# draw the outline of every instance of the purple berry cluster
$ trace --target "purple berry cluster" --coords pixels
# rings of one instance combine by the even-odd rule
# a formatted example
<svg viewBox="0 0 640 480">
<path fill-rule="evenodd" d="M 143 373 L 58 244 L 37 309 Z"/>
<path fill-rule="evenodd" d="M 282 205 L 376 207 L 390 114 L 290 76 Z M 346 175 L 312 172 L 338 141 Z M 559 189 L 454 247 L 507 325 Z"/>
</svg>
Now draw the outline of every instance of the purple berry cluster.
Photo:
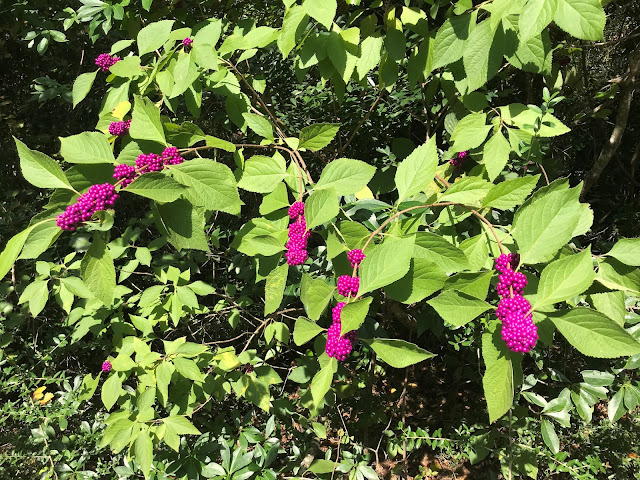
<svg viewBox="0 0 640 480">
<path fill-rule="evenodd" d="M 537 328 L 533 321 L 530 313 L 531 305 L 522 295 L 524 289 L 527 284 L 526 276 L 520 272 L 515 272 L 520 260 L 518 254 L 502 254 L 495 261 L 495 269 L 500 272 L 497 292 L 501 298 L 496 313 L 497 317 L 502 321 L 501 335 L 507 346 L 512 351 L 522 353 L 529 352 L 535 345 L 538 338 Z"/>
<path fill-rule="evenodd" d="M 190 47 L 193 42 L 193 39 L 189 37 L 186 38 L 182 40 L 182 45 L 186 47 Z"/>
<path fill-rule="evenodd" d="M 118 196 L 113 185 L 108 183 L 91 186 L 85 194 L 80 195 L 76 203 L 69 205 L 63 213 L 57 216 L 56 222 L 58 227 L 64 230 L 74 231 L 79 226 L 88 220 L 97 212 L 113 206 Z"/>
<path fill-rule="evenodd" d="M 135 167 L 124 164 L 115 165 L 113 177 L 119 180 L 123 188 L 127 187 L 140 175 L 144 173 L 161 171 L 164 168 L 168 168 L 169 165 L 177 165 L 183 163 L 184 160 L 176 147 L 167 147 L 161 155 L 152 153 L 139 155 L 135 162 Z"/>
<path fill-rule="evenodd" d="M 357 268 L 365 257 L 366 257 L 361 249 L 355 249 L 348 252 L 347 256 L 350 263 L 353 268 Z"/>
<path fill-rule="evenodd" d="M 301 202 L 296 202 L 290 206 L 288 212 L 289 216 L 292 221 L 289 226 L 288 237 L 289 239 L 286 245 L 287 252 L 286 253 L 287 263 L 290 265 L 301 265 L 308 259 L 307 245 L 307 241 L 310 236 L 311 232 L 307 230 L 304 212 L 304 204 Z"/>
<path fill-rule="evenodd" d="M 95 60 L 95 64 L 104 72 L 108 71 L 111 66 L 112 66 L 120 60 L 120 57 L 114 56 L 107 53 L 103 53 L 98 56 Z"/>
<path fill-rule="evenodd" d="M 110 361 L 104 361 L 101 367 L 101 371 L 107 373 L 111 371 L 112 367 L 112 365 Z"/>
<path fill-rule="evenodd" d="M 131 124 L 131 120 L 125 120 L 127 121 L 112 122 L 109 126 L 108 130 L 110 134 L 116 136 L 120 136 L 128 133 Z"/>
<path fill-rule="evenodd" d="M 455 167 L 462 167 L 466 161 L 468 155 L 468 151 L 464 151 L 457 153 L 457 154 L 454 158 L 450 159 L 450 164 L 454 166 Z"/>
<path fill-rule="evenodd" d="M 359 289 L 359 277 L 352 277 L 347 275 L 343 275 L 338 278 L 337 287 L 338 292 L 341 296 L 347 297 L 351 294 L 356 295 Z"/>
<path fill-rule="evenodd" d="M 354 330 L 347 333 L 343 336 L 340 335 L 341 331 L 341 312 L 346 304 L 344 302 L 340 302 L 332 309 L 332 318 L 333 322 L 331 326 L 328 330 L 326 347 L 325 351 L 329 357 L 335 358 L 339 361 L 344 361 L 351 352 L 353 348 L 353 343 L 356 338 L 356 331 Z"/>
</svg>

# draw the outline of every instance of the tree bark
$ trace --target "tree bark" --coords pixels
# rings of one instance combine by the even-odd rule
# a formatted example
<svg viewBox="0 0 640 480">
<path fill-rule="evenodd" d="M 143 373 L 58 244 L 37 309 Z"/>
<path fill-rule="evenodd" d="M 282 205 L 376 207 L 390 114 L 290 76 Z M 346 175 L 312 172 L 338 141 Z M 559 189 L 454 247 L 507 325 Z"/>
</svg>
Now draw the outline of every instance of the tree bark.
<svg viewBox="0 0 640 480">
<path fill-rule="evenodd" d="M 631 54 L 629 60 L 629 66 L 626 74 L 624 78 L 620 83 L 621 88 L 614 128 L 609 139 L 601 151 L 593 166 L 584 179 L 584 184 L 581 195 L 583 201 L 588 191 L 596 184 L 602 173 L 616 153 L 621 144 L 623 135 L 626 128 L 631 107 L 634 89 L 634 85 L 636 78 L 640 76 L 640 47 L 637 47 Z"/>
</svg>

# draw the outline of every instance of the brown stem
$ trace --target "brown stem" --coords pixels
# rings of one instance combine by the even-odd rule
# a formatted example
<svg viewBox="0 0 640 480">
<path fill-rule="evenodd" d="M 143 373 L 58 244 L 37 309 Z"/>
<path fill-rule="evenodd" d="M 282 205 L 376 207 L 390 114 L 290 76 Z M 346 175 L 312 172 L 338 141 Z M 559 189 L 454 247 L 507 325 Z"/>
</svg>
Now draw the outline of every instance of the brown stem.
<svg viewBox="0 0 640 480">
<path fill-rule="evenodd" d="M 340 157 L 353 140 L 357 132 L 367 120 L 370 116 L 378 103 L 381 99 L 383 95 L 385 90 L 381 90 L 381 91 L 369 109 L 354 129 L 346 143 L 338 150 L 337 157 Z"/>
<path fill-rule="evenodd" d="M 620 94 L 617 114 L 614 128 L 607 143 L 603 147 L 598 158 L 584 180 L 584 185 L 581 194 L 581 199 L 585 198 L 587 193 L 597 182 L 600 176 L 619 148 L 621 144 L 623 135 L 628 122 L 636 77 L 640 74 L 640 47 L 638 47 L 630 54 L 629 66 L 625 77 L 621 83 L 621 90 Z"/>
</svg>

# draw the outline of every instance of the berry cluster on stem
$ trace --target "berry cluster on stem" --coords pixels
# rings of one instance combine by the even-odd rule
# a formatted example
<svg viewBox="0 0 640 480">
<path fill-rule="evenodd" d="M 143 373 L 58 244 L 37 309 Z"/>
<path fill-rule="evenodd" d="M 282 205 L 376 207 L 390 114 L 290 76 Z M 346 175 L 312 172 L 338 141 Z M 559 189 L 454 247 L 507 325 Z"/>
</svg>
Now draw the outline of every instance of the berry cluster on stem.
<svg viewBox="0 0 640 480">
<path fill-rule="evenodd" d="M 107 373 L 111 371 L 112 367 L 112 365 L 110 361 L 104 361 L 101 367 L 101 371 L 105 373 Z"/>
<path fill-rule="evenodd" d="M 311 232 L 307 230 L 304 212 L 304 204 L 301 202 L 294 202 L 289 208 L 288 212 L 289 216 L 292 221 L 289 225 L 286 257 L 289 265 L 301 265 L 308 259 L 307 242 Z"/>
<path fill-rule="evenodd" d="M 328 330 L 326 347 L 325 350 L 329 357 L 335 358 L 339 361 L 344 361 L 351 352 L 353 348 L 353 343 L 356 338 L 356 331 L 354 330 L 349 332 L 342 336 L 341 335 L 341 312 L 346 304 L 344 302 L 340 302 L 332 309 L 332 318 L 333 322 Z"/>
<path fill-rule="evenodd" d="M 57 226 L 63 230 L 73 231 L 79 226 L 88 220 L 97 212 L 113 206 L 118 197 L 114 185 L 107 183 L 96 185 L 91 186 L 85 194 L 80 195 L 76 202 L 66 208 L 64 212 L 57 216 L 56 221 Z"/>
<path fill-rule="evenodd" d="M 120 136 L 128 133 L 130 128 L 131 120 L 113 122 L 109 125 L 108 130 L 110 134 L 116 136 Z"/>
<path fill-rule="evenodd" d="M 495 261 L 495 269 L 500 272 L 497 293 L 501 298 L 496 313 L 497 317 L 502 321 L 501 335 L 509 350 L 520 353 L 527 353 L 534 347 L 538 338 L 537 327 L 532 320 L 531 305 L 522 295 L 523 291 L 527 284 L 526 275 L 515 271 L 520 261 L 518 254 L 501 254 Z"/>
<path fill-rule="evenodd" d="M 116 63 L 121 60 L 119 56 L 113 56 L 107 53 L 101 53 L 95 60 L 95 64 L 100 67 L 103 72 L 109 71 L 110 67 Z"/>
<path fill-rule="evenodd" d="M 193 42 L 193 39 L 189 37 L 187 37 L 182 40 L 182 45 L 186 47 L 190 47 Z"/>
<path fill-rule="evenodd" d="M 468 151 L 463 151 L 458 153 L 457 153 L 455 157 L 451 159 L 450 160 L 450 164 L 454 166 L 455 167 L 462 167 L 466 161 L 466 160 L 468 156 Z"/>
</svg>

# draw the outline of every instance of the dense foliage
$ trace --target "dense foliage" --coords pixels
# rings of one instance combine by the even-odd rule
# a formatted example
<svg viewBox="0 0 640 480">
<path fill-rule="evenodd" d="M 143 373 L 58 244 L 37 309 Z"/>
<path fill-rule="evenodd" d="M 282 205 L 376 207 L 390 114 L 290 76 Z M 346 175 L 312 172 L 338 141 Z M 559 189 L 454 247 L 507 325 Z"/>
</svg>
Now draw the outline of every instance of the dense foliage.
<svg viewBox="0 0 640 480">
<path fill-rule="evenodd" d="M 637 478 L 637 421 L 632 413 L 640 401 L 640 332 L 638 328 L 640 245 L 633 201 L 607 223 L 605 238 L 594 230 L 608 215 L 585 202 L 621 150 L 624 130 L 638 130 L 631 104 L 640 59 L 629 17 L 637 7 L 597 0 L 383 1 L 179 2 L 81 0 L 81 6 L 17 1 L 2 7 L 4 33 L 22 38 L 21 54 L 49 60 L 52 68 L 35 80 L 34 93 L 48 119 L 33 119 L 32 127 L 9 122 L 18 156 L 3 167 L 12 185 L 3 192 L 0 349 L 3 421 L 0 470 L 16 478 L 346 478 L 362 480 L 395 475 L 419 478 Z M 566 175 L 573 162 L 560 160 L 569 143 L 585 144 L 586 122 L 610 117 L 614 127 L 581 183 Z M 586 77 L 585 52 L 608 41 L 626 54 L 616 82 Z M 589 82 L 606 84 L 580 112 L 572 101 Z M 631 187 L 615 193 L 635 199 L 636 150 L 630 157 Z M 621 37 L 601 42 L 609 13 Z M 82 64 L 79 72 L 68 68 L 69 57 Z M 46 131 L 60 132 L 58 143 Z"/>
</svg>

